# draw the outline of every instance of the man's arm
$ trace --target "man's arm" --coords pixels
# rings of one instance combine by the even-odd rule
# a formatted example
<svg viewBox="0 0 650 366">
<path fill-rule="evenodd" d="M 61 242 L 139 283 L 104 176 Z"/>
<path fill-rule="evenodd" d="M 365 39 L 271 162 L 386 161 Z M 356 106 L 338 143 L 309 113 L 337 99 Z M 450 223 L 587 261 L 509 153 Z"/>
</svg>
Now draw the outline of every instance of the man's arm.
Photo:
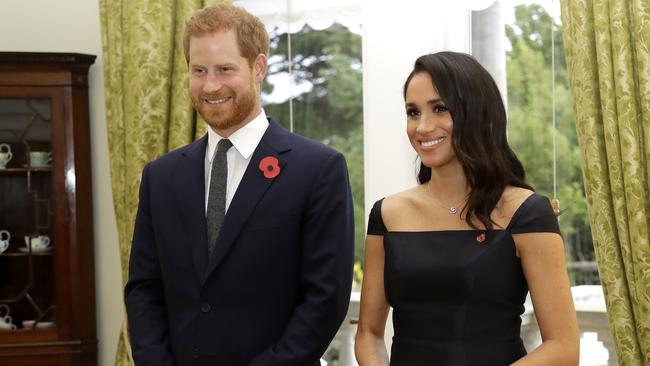
<svg viewBox="0 0 650 366">
<path fill-rule="evenodd" d="M 129 278 L 125 288 L 125 298 L 127 314 L 130 331 L 130 338 L 133 357 L 137 366 L 173 366 L 173 360 L 170 347 L 168 322 L 164 292 L 151 219 L 148 179 L 149 165 L 146 165 L 143 171 L 140 189 L 139 204 L 136 218 L 129 265 Z"/>
<path fill-rule="evenodd" d="M 274 345 L 261 354 L 252 362 L 250 366 L 283 366 L 298 365 L 303 366 L 316 364 L 336 333 L 346 314 L 349 303 L 352 279 L 352 269 L 354 257 L 354 219 L 352 198 L 345 158 L 339 153 L 331 155 L 320 169 L 321 173 L 310 195 L 303 227 L 302 244 L 301 282 L 304 294 L 304 301 L 295 309 L 294 314 L 280 340 Z"/>
</svg>

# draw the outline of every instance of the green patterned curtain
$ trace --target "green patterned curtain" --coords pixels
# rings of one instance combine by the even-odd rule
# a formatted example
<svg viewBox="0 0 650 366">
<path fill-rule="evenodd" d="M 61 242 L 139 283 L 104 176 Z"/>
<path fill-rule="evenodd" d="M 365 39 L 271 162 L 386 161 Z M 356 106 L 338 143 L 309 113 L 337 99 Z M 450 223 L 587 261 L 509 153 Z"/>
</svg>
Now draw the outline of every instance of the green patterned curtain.
<svg viewBox="0 0 650 366">
<path fill-rule="evenodd" d="M 618 364 L 627 366 L 650 365 L 650 198 L 649 193 L 650 151 L 650 5 L 647 0 L 561 0 L 564 42 L 576 117 L 576 124 L 582 155 L 584 179 L 596 255 L 601 281 L 605 294 L 610 326 L 617 350 Z"/>
<path fill-rule="evenodd" d="M 198 122 L 188 94 L 187 67 L 183 53 L 182 36 L 185 20 L 196 10 L 208 5 L 226 1 L 212 0 L 100 0 L 100 14 L 102 34 L 108 136 L 113 197 L 117 222 L 123 284 L 126 280 L 132 232 L 137 206 L 141 171 L 146 163 L 171 150 L 186 144 L 203 135 L 206 128 L 205 122 Z M 126 320 L 122 326 L 115 363 L 116 366 L 133 366 L 128 338 Z"/>
</svg>

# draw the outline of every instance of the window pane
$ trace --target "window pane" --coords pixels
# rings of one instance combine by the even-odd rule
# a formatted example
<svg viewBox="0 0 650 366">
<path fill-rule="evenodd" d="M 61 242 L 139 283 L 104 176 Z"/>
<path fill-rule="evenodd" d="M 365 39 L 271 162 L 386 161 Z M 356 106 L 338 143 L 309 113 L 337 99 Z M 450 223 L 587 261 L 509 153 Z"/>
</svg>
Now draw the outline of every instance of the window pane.
<svg viewBox="0 0 650 366">
<path fill-rule="evenodd" d="M 322 142 L 331 146 L 345 155 L 348 165 L 354 200 L 355 220 L 355 262 L 360 263 L 363 259 L 364 225 L 363 122 L 361 52 L 361 35 L 352 32 L 338 22 L 323 30 L 314 30 L 307 24 L 298 32 L 291 34 L 291 74 L 289 74 L 288 45 L 289 35 L 275 31 L 271 32 L 271 48 L 269 58 L 269 71 L 265 80 L 262 97 L 264 108 L 267 114 L 289 129 L 293 117 L 293 131 L 299 134 Z M 290 103 L 293 113 L 290 117 Z M 294 100 L 289 101 L 291 95 Z"/>
<path fill-rule="evenodd" d="M 529 183 L 540 193 L 553 198 L 553 133 L 556 139 L 557 197 L 561 204 L 560 225 L 565 243 L 568 266 L 572 285 L 599 284 L 589 223 L 584 188 L 582 180 L 580 153 L 575 126 L 572 103 L 564 55 L 561 25 L 558 20 L 551 21 L 551 17 L 544 7 L 536 4 L 515 6 L 513 23 L 506 25 L 506 33 L 512 49 L 507 53 L 508 88 L 509 137 L 512 146 L 525 166 Z M 551 25 L 553 23 L 555 75 L 555 106 L 556 128 L 552 126 L 553 106 Z"/>
</svg>

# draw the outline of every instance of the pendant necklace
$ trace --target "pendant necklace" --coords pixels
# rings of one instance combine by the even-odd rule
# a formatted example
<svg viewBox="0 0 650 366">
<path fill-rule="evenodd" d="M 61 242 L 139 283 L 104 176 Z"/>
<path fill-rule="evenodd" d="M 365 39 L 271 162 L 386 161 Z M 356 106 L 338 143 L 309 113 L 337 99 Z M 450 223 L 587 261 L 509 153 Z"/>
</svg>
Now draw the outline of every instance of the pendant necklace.
<svg viewBox="0 0 650 366">
<path fill-rule="evenodd" d="M 429 194 L 433 201 L 439 206 L 444 208 L 448 210 L 451 215 L 455 215 L 458 211 L 457 207 L 461 204 L 467 199 L 468 195 L 467 195 L 454 205 L 450 206 L 445 205 L 439 202 L 434 196 L 431 190 L 430 184 L 426 182 L 427 186 L 427 190 L 429 191 Z"/>
</svg>

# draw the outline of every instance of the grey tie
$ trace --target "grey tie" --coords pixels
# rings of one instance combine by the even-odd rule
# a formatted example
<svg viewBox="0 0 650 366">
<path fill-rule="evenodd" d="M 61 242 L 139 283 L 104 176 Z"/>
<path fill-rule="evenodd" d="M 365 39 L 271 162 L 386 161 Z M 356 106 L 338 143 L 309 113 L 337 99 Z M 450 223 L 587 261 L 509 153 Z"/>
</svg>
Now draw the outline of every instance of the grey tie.
<svg viewBox="0 0 650 366">
<path fill-rule="evenodd" d="M 207 222 L 208 255 L 211 256 L 216 245 L 216 241 L 225 216 L 226 191 L 228 166 L 227 165 L 227 151 L 233 144 L 227 139 L 223 139 L 218 142 L 216 151 L 215 151 L 212 163 L 207 212 L 206 218 Z"/>
</svg>

